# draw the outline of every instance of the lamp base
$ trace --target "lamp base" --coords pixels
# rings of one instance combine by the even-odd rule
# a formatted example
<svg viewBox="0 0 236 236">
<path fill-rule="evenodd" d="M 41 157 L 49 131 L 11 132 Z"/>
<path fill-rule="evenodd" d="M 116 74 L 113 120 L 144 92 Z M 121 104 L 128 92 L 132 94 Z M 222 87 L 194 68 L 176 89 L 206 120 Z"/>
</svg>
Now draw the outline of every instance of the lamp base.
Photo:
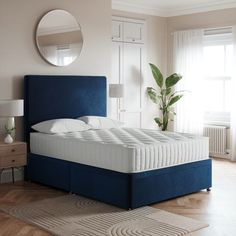
<svg viewBox="0 0 236 236">
<path fill-rule="evenodd" d="M 6 128 L 7 127 L 9 129 L 15 128 L 15 121 L 14 117 L 9 117 L 7 120 Z"/>
<path fill-rule="evenodd" d="M 14 141 L 15 135 L 15 121 L 14 117 L 10 117 L 7 119 L 6 126 L 6 130 L 11 131 L 10 135 Z"/>
</svg>

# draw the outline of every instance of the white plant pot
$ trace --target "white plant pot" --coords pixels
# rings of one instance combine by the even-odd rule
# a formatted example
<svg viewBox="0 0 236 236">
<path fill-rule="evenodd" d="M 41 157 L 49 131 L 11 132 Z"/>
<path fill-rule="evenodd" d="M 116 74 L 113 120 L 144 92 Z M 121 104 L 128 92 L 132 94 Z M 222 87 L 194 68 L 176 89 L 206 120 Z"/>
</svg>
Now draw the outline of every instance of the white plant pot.
<svg viewBox="0 0 236 236">
<path fill-rule="evenodd" d="M 7 134 L 7 135 L 4 140 L 5 143 L 9 144 L 13 143 L 13 139 L 10 134 Z"/>
</svg>

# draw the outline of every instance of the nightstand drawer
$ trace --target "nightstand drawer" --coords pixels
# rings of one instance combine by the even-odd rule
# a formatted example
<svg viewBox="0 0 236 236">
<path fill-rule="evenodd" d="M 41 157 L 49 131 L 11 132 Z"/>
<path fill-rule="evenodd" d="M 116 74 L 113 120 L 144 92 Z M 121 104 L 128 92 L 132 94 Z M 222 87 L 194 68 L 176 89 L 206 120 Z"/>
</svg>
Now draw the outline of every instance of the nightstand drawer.
<svg viewBox="0 0 236 236">
<path fill-rule="evenodd" d="M 3 168 L 14 167 L 25 166 L 27 162 L 26 157 L 26 155 L 11 155 L 13 156 L 4 157 L 0 157 L 0 167 Z"/>
<path fill-rule="evenodd" d="M 17 155 L 26 154 L 26 144 L 22 143 L 23 144 L 14 144 L 1 146 L 0 151 L 0 158 L 3 157 L 14 155 Z"/>
</svg>

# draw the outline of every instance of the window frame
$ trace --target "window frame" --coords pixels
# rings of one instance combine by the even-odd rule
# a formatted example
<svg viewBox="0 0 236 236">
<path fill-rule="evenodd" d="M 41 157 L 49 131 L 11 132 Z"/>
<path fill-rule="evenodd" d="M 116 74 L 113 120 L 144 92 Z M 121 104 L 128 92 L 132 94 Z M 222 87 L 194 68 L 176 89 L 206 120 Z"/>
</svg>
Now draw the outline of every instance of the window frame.
<svg viewBox="0 0 236 236">
<path fill-rule="evenodd" d="M 226 56 L 226 46 L 229 45 L 233 45 L 233 40 L 232 27 L 231 29 L 223 30 L 222 29 L 216 30 L 206 30 L 204 33 L 203 45 L 203 49 L 208 46 L 211 46 L 224 45 L 224 56 Z M 223 125 L 229 127 L 230 125 L 230 112 L 212 111 L 205 111 L 204 114 L 204 122 L 205 124 L 216 125 Z M 217 76 L 204 76 L 204 80 L 219 80 L 223 82 L 225 87 L 225 81 L 231 80 L 233 78 L 229 75 L 221 75 Z M 223 92 L 224 100 L 223 104 L 225 104 L 226 95 L 226 90 L 225 88 Z M 225 62 L 223 63 L 226 63 L 226 59 Z"/>
</svg>

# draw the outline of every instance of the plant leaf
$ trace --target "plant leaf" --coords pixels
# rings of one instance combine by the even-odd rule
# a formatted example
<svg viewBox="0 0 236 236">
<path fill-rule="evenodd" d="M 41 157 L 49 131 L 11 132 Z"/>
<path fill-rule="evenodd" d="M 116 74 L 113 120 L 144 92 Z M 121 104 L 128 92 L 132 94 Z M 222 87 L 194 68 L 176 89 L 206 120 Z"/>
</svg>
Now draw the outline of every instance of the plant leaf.
<svg viewBox="0 0 236 236">
<path fill-rule="evenodd" d="M 178 81 L 182 79 L 182 76 L 178 74 L 175 73 L 171 75 L 166 79 L 165 84 L 167 89 L 168 88 L 169 88 L 175 85 Z"/>
<path fill-rule="evenodd" d="M 171 93 L 172 89 L 170 88 L 166 88 L 166 96 L 167 96 Z"/>
<path fill-rule="evenodd" d="M 157 104 L 158 104 L 159 99 L 158 96 L 155 91 L 152 87 L 148 87 L 147 90 L 148 95 L 153 102 Z"/>
<path fill-rule="evenodd" d="M 150 63 L 149 65 L 150 65 L 152 72 L 154 78 L 156 82 L 160 89 L 161 88 L 163 87 L 163 76 L 159 69 L 155 65 Z"/>
<path fill-rule="evenodd" d="M 153 119 L 155 120 L 155 121 L 158 125 L 160 128 L 162 126 L 162 122 L 160 118 L 157 117 Z"/>
<path fill-rule="evenodd" d="M 176 112 L 170 110 L 169 112 L 173 114 L 174 115 L 176 115 Z"/>
<path fill-rule="evenodd" d="M 171 106 L 183 97 L 183 95 L 177 95 L 172 98 L 171 99 L 169 103 L 168 104 L 169 108 Z"/>
<path fill-rule="evenodd" d="M 166 91 L 166 89 L 161 89 L 160 93 L 162 97 L 165 95 Z"/>
<path fill-rule="evenodd" d="M 181 94 L 178 93 L 183 93 L 186 92 L 185 90 L 176 91 L 171 94 L 169 98 L 170 99 L 176 95 L 181 95 Z M 182 95 L 184 95 L 182 94 Z"/>
<path fill-rule="evenodd" d="M 168 89 L 162 89 L 160 92 L 161 96 L 167 96 L 171 93 L 172 89 L 170 88 L 166 88 Z"/>
</svg>

